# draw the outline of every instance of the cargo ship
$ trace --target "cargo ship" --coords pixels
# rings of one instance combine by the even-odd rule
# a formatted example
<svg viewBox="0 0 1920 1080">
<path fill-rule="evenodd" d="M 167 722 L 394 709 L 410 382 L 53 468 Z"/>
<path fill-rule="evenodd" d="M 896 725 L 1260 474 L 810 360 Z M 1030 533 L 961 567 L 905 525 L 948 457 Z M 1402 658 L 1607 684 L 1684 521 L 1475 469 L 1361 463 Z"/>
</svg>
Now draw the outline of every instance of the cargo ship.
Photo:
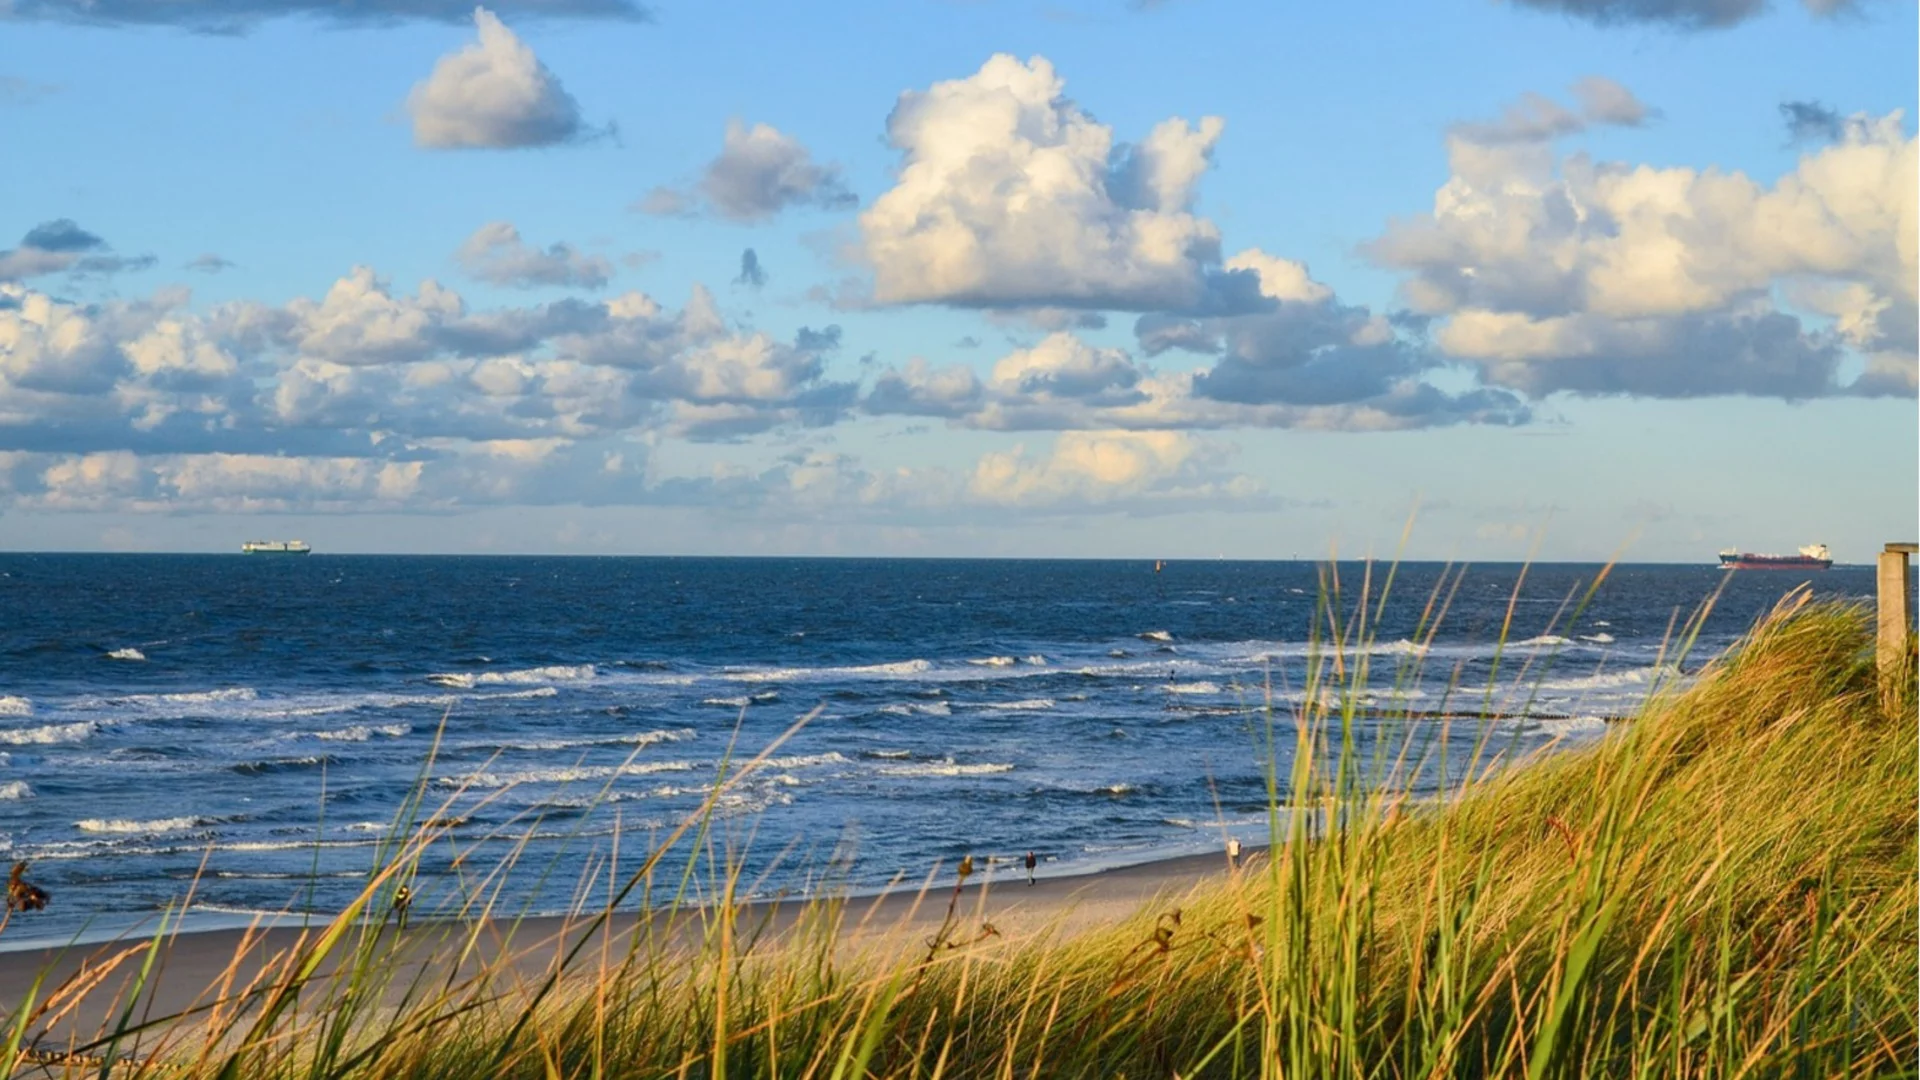
<svg viewBox="0 0 1920 1080">
<path fill-rule="evenodd" d="M 311 553 L 311 547 L 302 540 L 272 541 L 256 540 L 244 542 L 241 549 L 242 553 L 249 554 L 306 555 Z"/>
<path fill-rule="evenodd" d="M 1761 554 L 1742 552 L 1737 549 L 1726 549 L 1719 553 L 1721 569 L 1771 569 L 1812 571 L 1829 569 L 1833 562 L 1829 550 L 1825 544 L 1814 544 L 1801 547 L 1796 555 Z"/>
</svg>

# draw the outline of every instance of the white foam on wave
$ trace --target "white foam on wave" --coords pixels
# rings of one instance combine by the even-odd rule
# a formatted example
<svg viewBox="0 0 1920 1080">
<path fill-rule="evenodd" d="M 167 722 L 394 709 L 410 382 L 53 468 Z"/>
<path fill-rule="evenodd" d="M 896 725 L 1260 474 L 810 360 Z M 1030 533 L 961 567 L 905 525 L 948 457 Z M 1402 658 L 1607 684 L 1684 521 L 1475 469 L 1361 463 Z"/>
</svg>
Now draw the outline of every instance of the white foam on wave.
<svg viewBox="0 0 1920 1080">
<path fill-rule="evenodd" d="M 1614 636 L 1605 632 L 1602 632 L 1590 635 L 1582 635 L 1580 640 L 1598 644 L 1610 644 L 1616 641 Z"/>
<path fill-rule="evenodd" d="M 978 708 L 995 711 L 1041 711 L 1053 709 L 1057 705 L 1052 698 L 1035 698 L 1004 702 L 981 703 Z"/>
<path fill-rule="evenodd" d="M 1022 662 L 1031 666 L 1047 666 L 1050 662 L 1044 655 L 1034 654 L 1024 658 Z"/>
<path fill-rule="evenodd" d="M 403 737 L 411 732 L 411 724 L 389 724 L 376 726 L 368 725 L 353 725 L 346 728 L 328 731 L 319 731 L 312 733 L 312 737 L 323 740 L 361 742 L 368 741 L 377 735 L 393 738 Z"/>
<path fill-rule="evenodd" d="M 1220 686 L 1214 682 L 1202 680 L 1188 683 L 1173 683 L 1167 684 L 1163 687 L 1168 693 L 1188 695 L 1197 694 L 1217 694 L 1222 692 Z"/>
<path fill-rule="evenodd" d="M 1540 731 L 1562 738 L 1574 739 L 1593 738 L 1604 734 L 1607 728 L 1606 719 L 1595 716 L 1575 716 L 1562 718 L 1540 718 L 1532 721 Z"/>
<path fill-rule="evenodd" d="M 875 749 L 862 752 L 862 756 L 879 759 L 901 760 L 911 758 L 913 751 L 904 749 Z"/>
<path fill-rule="evenodd" d="M 1608 672 L 1604 671 L 1585 676 L 1541 680 L 1535 688 L 1541 692 L 1567 692 L 1619 690 L 1648 686 L 1656 680 L 1676 679 L 1680 677 L 1679 670 L 1672 665 L 1659 665 L 1626 669 Z"/>
<path fill-rule="evenodd" d="M 145 661 L 148 657 L 139 649 L 132 646 L 111 650 L 106 654 L 106 658 L 125 661 Z"/>
<path fill-rule="evenodd" d="M 743 682 L 780 682 L 840 678 L 905 678 L 927 673 L 933 669 L 933 664 L 923 658 L 888 663 L 840 667 L 734 670 L 723 673 L 725 679 Z"/>
<path fill-rule="evenodd" d="M 183 831 L 202 827 L 216 823 L 211 819 L 192 816 L 175 817 L 145 820 L 131 819 L 85 819 L 75 822 L 75 827 L 83 832 L 110 834 L 154 834 Z"/>
<path fill-rule="evenodd" d="M 1016 657 L 1008 656 L 990 656 L 983 658 L 970 659 L 965 662 L 971 665 L 993 667 L 1010 667 L 1017 663 Z"/>
<path fill-rule="evenodd" d="M 1137 635 L 1140 639 L 1166 643 L 1171 643 L 1174 639 L 1170 632 L 1163 630 L 1150 630 Z"/>
<path fill-rule="evenodd" d="M 848 764 L 849 760 L 836 751 L 817 754 L 780 757 L 770 757 L 760 764 L 762 768 L 781 769 L 791 769 L 836 764 Z"/>
<path fill-rule="evenodd" d="M 199 691 L 130 695 L 124 698 L 114 699 L 116 703 L 135 705 L 162 705 L 199 704 L 244 701 L 254 701 L 258 694 L 253 688 L 242 686 Z"/>
<path fill-rule="evenodd" d="M 710 697 L 702 700 L 701 705 L 735 708 L 744 708 L 757 704 L 770 704 L 778 701 L 780 697 L 778 690 L 769 690 L 746 695 L 727 697 Z"/>
<path fill-rule="evenodd" d="M 566 739 L 530 740 L 502 742 L 478 741 L 461 744 L 460 749 L 496 749 L 504 751 L 550 751 L 600 746 L 644 746 L 693 738 L 697 734 L 691 727 Z"/>
<path fill-rule="evenodd" d="M 949 758 L 939 762 L 918 763 L 894 766 L 881 766 L 875 770 L 878 775 L 894 777 L 949 777 L 998 774 L 1014 771 L 1015 765 L 1006 763 L 991 763 L 959 764 Z"/>
<path fill-rule="evenodd" d="M 929 703 L 899 703 L 882 706 L 878 711 L 885 714 L 907 716 L 919 715 L 944 717 L 951 715 L 950 703 L 943 701 L 936 701 Z"/>
<path fill-rule="evenodd" d="M 34 794 L 29 784 L 24 781 L 12 781 L 0 784 L 0 801 L 15 801 L 33 798 Z"/>
<path fill-rule="evenodd" d="M 530 784 L 561 784 L 585 781 L 603 781 L 619 777 L 649 775 L 665 772 L 690 771 L 696 767 L 692 761 L 668 761 L 664 762 L 640 762 L 603 766 L 582 766 L 533 769 L 500 773 L 481 771 L 457 776 L 438 777 L 435 781 L 443 786 L 481 788 L 500 788 Z"/>
<path fill-rule="evenodd" d="M 1552 634 L 1544 634 L 1513 643 L 1513 647 L 1523 648 L 1560 646 L 1572 644 L 1571 640 L 1563 636 Z"/>
<path fill-rule="evenodd" d="M 428 675 L 425 681 L 454 688 L 469 689 L 487 685 L 517 685 L 588 681 L 596 677 L 596 667 L 591 664 L 578 665 L 552 665 L 501 672 L 471 672 L 437 673 Z"/>
<path fill-rule="evenodd" d="M 90 720 L 63 724 L 51 724 L 30 728 L 0 730 L 0 743 L 16 745 L 50 745 L 81 741 L 93 735 L 98 725 Z"/>
<path fill-rule="evenodd" d="M 23 717 L 32 715 L 33 709 L 31 700 L 25 697 L 10 695 L 0 695 L 0 717 Z"/>
</svg>

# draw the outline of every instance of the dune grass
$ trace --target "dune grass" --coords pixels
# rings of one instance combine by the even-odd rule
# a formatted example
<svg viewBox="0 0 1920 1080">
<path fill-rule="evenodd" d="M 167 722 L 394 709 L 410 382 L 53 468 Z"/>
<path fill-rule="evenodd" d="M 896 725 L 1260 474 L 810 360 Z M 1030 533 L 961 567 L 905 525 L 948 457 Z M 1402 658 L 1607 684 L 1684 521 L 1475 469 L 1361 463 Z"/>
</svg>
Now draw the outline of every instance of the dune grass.
<svg viewBox="0 0 1920 1080">
<path fill-rule="evenodd" d="M 187 1016 L 141 1018 L 128 1006 L 101 1037 L 41 1066 L 26 1058 L 35 1033 L 88 988 L 49 988 L 44 999 L 15 1005 L 6 1055 L 50 1074 L 257 1078 L 962 1077 L 1805 1077 L 1913 1075 L 1917 1028 L 1916 703 L 1913 673 L 1883 694 L 1873 667 L 1871 613 L 1858 606 L 1814 603 L 1797 594 L 1686 688 L 1662 693 L 1596 745 L 1490 771 L 1434 803 L 1405 803 L 1353 747 L 1364 652 L 1364 627 L 1331 628 L 1324 705 L 1264 711 L 1256 737 L 1291 744 L 1289 772 L 1272 777 L 1272 849 L 1232 876 L 1094 931 L 1007 938 L 969 911 L 960 891 L 926 898 L 949 916 L 935 934 L 850 945 L 839 904 L 819 901 L 779 935 L 762 935 L 734 898 L 743 887 L 719 855 L 702 904 L 647 923 L 627 938 L 589 937 L 536 973 L 489 959 L 495 947 L 478 927 L 447 943 L 467 964 L 413 965 L 375 918 L 434 835 L 420 828 L 394 847 L 353 908 L 260 969 L 251 986 L 236 975 Z M 687 894 L 688 880 L 656 880 L 674 845 L 715 846 L 702 816 L 589 883 L 603 912 Z M 153 961 L 164 935 L 111 961 L 127 970 Z M 1485 758 L 1485 740 L 1443 751 Z"/>
</svg>

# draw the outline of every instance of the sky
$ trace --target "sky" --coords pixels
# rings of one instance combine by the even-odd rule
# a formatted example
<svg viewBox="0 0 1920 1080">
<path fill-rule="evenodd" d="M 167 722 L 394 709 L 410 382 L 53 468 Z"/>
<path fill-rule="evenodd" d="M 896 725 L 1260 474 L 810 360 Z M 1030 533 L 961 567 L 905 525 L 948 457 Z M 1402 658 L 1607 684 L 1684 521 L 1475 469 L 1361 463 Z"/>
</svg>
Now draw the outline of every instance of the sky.
<svg viewBox="0 0 1920 1080">
<path fill-rule="evenodd" d="M 1780 552 L 1822 541 L 1845 563 L 1920 533 L 1920 415 L 1916 411 L 1916 5 L 1882 0 L 1433 0 L 1352 5 L 1172 0 L 877 0 L 829 5 L 619 0 L 0 0 L 0 550 L 234 551 L 243 539 L 301 537 L 326 552 L 1309 558 L 1323 556 L 1710 562 L 1721 547 Z"/>
</svg>

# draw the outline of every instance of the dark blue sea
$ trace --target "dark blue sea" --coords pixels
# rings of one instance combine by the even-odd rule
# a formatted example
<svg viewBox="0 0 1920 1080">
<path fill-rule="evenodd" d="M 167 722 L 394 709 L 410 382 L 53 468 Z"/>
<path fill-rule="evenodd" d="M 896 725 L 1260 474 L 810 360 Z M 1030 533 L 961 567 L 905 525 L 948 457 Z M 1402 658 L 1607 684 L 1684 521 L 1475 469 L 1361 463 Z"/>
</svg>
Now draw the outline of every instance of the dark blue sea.
<svg viewBox="0 0 1920 1080">
<path fill-rule="evenodd" d="M 626 861 L 703 804 L 725 759 L 750 756 L 809 712 L 818 715 L 718 803 L 713 845 L 744 860 L 755 893 L 914 882 L 965 853 L 998 860 L 1037 849 L 1047 873 L 1066 874 L 1218 847 L 1226 831 L 1263 841 L 1269 718 L 1283 726 L 1276 763 L 1283 774 L 1312 667 L 1330 665 L 1327 591 L 1337 568 L 1341 620 L 1350 624 L 1366 567 L 1276 562 L 1126 562 L 634 558 L 0 555 L 0 847 L 55 896 L 51 910 L 17 920 L 0 946 L 127 928 L 190 896 L 188 926 L 227 924 L 256 912 L 337 910 L 354 892 L 411 791 L 424 784 L 427 815 L 459 820 L 428 851 L 415 886 L 422 910 L 447 909 L 484 884 L 507 910 L 564 911 L 583 876 L 615 850 Z M 1447 732 L 1456 748 L 1480 741 L 1511 761 L 1599 737 L 1660 682 L 1682 682 L 1792 588 L 1809 580 L 1820 594 L 1870 598 L 1872 571 L 1723 573 L 1713 566 L 1619 566 L 1574 618 L 1599 566 L 1479 567 L 1455 577 L 1439 564 L 1401 565 L 1381 605 L 1382 567 L 1374 568 L 1365 647 L 1343 658 L 1370 665 L 1352 727 L 1363 751 Z M 1458 779 L 1427 763 L 1395 781 L 1426 797 Z M 1677 655 L 1682 627 L 1720 589 L 1690 653 Z M 516 867 L 501 886 L 484 872 L 518 846 Z"/>
</svg>

